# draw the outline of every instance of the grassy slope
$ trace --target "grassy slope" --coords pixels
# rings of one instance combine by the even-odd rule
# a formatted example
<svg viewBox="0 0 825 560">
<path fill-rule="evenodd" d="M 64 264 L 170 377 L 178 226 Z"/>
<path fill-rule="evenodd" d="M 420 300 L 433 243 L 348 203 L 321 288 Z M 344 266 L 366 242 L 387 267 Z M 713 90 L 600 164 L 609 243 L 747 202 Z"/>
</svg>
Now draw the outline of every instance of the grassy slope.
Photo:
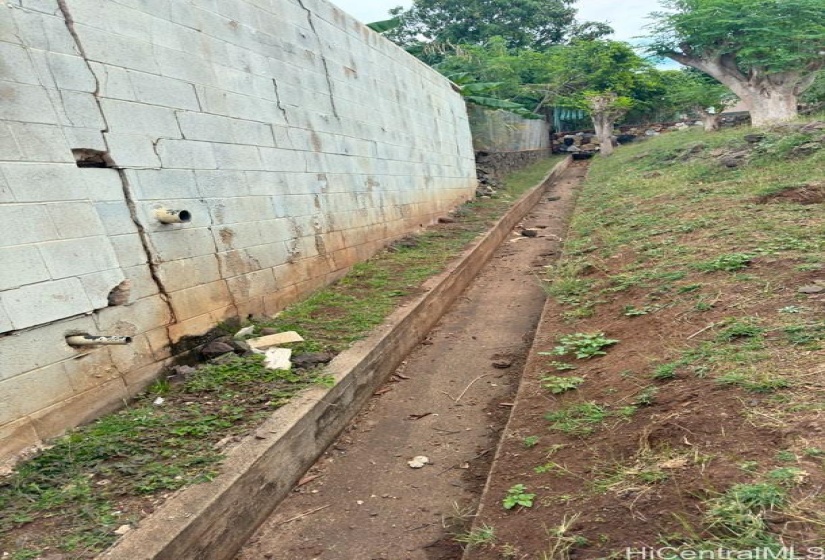
<svg viewBox="0 0 825 560">
<path fill-rule="evenodd" d="M 293 396 L 312 383 L 329 383 L 322 370 L 289 372 L 266 370 L 258 356 L 201 368 L 180 384 L 159 381 L 126 409 L 104 417 L 53 442 L 54 446 L 19 467 L 13 475 L 0 481 L 0 552 L 6 560 L 38 559 L 46 550 L 61 551 L 67 558 L 90 558 L 118 538 L 113 531 L 123 525 L 132 525 L 162 502 L 172 490 L 213 479 L 219 472 L 224 445 L 245 435 L 273 410 L 287 403 Z M 456 212 L 456 222 L 428 229 L 407 246 L 398 246 L 354 267 L 344 279 L 286 310 L 266 325 L 299 331 L 308 342 L 293 345 L 293 352 L 324 350 L 338 352 L 367 334 L 403 301 L 403 297 L 414 295 L 423 281 L 442 270 L 465 246 L 503 214 L 522 193 L 539 182 L 559 158 L 546 159 L 508 177 L 497 197 L 470 202 Z M 153 404 L 158 397 L 164 399 L 163 404 Z"/>
<path fill-rule="evenodd" d="M 667 545 L 688 550 L 819 545 L 825 541 L 825 500 L 822 493 L 825 440 L 820 421 L 825 405 L 825 322 L 822 315 L 825 296 L 800 293 L 797 289 L 825 280 L 825 218 L 822 204 L 801 205 L 782 197 L 825 188 L 825 149 L 803 155 L 793 149 L 823 136 L 824 132 L 775 131 L 750 151 L 748 164 L 732 169 L 720 163 L 729 153 L 749 148 L 743 137 L 749 130 L 735 129 L 713 134 L 692 131 L 669 134 L 620 149 L 612 158 L 594 160 L 560 262 L 548 276 L 551 314 L 544 333 L 588 333 L 577 338 L 555 337 L 544 345 L 548 354 L 526 380 L 526 403 L 519 408 L 502 455 L 502 466 L 480 526 L 494 529 L 496 537 L 479 544 L 477 558 L 564 558 L 574 548 L 587 557 L 624 557 L 625 547 Z M 536 494 L 533 507 L 504 511 L 500 501 L 517 482 Z M 573 351 L 599 348 L 607 354 L 578 360 Z M 619 343 L 599 342 L 595 333 L 602 333 Z"/>
</svg>

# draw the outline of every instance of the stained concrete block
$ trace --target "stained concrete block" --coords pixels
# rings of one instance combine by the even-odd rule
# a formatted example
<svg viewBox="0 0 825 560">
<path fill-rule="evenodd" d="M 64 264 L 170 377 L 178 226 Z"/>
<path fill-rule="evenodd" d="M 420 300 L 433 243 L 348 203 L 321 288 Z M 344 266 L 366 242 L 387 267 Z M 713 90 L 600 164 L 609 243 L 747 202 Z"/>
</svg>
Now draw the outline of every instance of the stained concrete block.
<svg viewBox="0 0 825 560">
<path fill-rule="evenodd" d="M 38 244 L 38 248 L 53 278 L 64 278 L 113 269 L 118 267 L 117 258 L 108 238 L 101 236 L 78 239 L 47 242 Z"/>
<path fill-rule="evenodd" d="M 5 159 L 14 159 L 34 162 L 75 163 L 67 138 L 62 128 L 55 125 L 8 122 L 9 133 L 13 136 L 14 144 L 18 147 L 19 155 L 15 158 L 2 158 Z M 2 148 L 3 141 L 0 140 L 0 152 Z"/>
<path fill-rule="evenodd" d="M 111 291 L 125 279 L 123 272 L 120 268 L 117 268 L 80 276 L 80 280 L 86 293 L 94 308 L 99 309 L 109 306 L 108 297 Z"/>
<path fill-rule="evenodd" d="M 11 235 L 0 236 L 0 246 L 9 246 L 20 245 L 57 238 L 57 231 L 51 222 L 46 208 L 42 205 L 26 204 L 2 204 L 0 208 L 0 222 Z"/>
<path fill-rule="evenodd" d="M 0 268 L 0 290 L 6 290 L 52 279 L 40 254 L 35 245 L 20 245 L 10 247 L 0 248 L 0 262 L 9 264 Z"/>
<path fill-rule="evenodd" d="M 57 230 L 59 238 L 64 240 L 94 236 L 101 236 L 106 234 L 103 225 L 95 208 L 91 202 L 63 202 L 61 203 L 45 204 L 52 222 Z"/>
<path fill-rule="evenodd" d="M 97 327 L 101 333 L 113 334 L 123 336 L 132 336 L 168 325 L 172 319 L 168 305 L 159 295 L 141 298 L 126 306 L 107 307 L 98 311 L 95 316 Z"/>
<path fill-rule="evenodd" d="M 0 106 L 0 119 L 6 120 L 52 124 L 58 124 L 58 118 L 53 108 L 47 91 L 42 86 L 6 81 L 0 81 L 0 99 L 4 99 Z"/>
<path fill-rule="evenodd" d="M 15 329 L 21 329 L 92 311 L 93 307 L 86 294 L 78 278 L 68 278 L 60 280 L 33 284 L 0 293 L 0 299 L 8 314 Z"/>
<path fill-rule="evenodd" d="M 216 249 L 211 232 L 206 228 L 184 228 L 179 230 L 169 231 L 161 231 L 150 234 L 149 239 L 150 244 L 159 260 L 166 261 L 195 257 L 214 253 Z"/>
<path fill-rule="evenodd" d="M 0 163 L 0 169 L 10 185 L 16 200 L 20 202 L 47 202 L 65 200 L 83 200 L 90 199 L 101 201 L 122 199 L 122 185 L 116 171 L 112 169 L 79 169 L 73 164 L 9 163 Z"/>
<path fill-rule="evenodd" d="M 109 99 L 100 99 L 101 107 L 105 114 L 109 129 L 113 133 L 136 134 L 143 134 L 159 138 L 180 138 L 181 134 L 177 122 L 174 109 L 141 103 Z"/>
<path fill-rule="evenodd" d="M 130 170 L 126 171 L 127 178 L 137 198 L 144 200 L 161 200 L 199 198 L 200 194 L 195 179 L 194 171 L 189 170 L 167 169 L 159 170 Z"/>
<path fill-rule="evenodd" d="M 200 108 L 193 85 L 187 82 L 172 78 L 137 72 L 129 72 L 130 79 L 134 90 L 136 99 L 141 102 L 150 104 L 179 109 L 186 109 L 196 111 Z"/>
<path fill-rule="evenodd" d="M 0 382 L 0 425 L 15 421 L 22 417 L 47 407 L 57 402 L 71 397 L 74 392 L 62 364 L 58 363 L 23 374 Z"/>
<path fill-rule="evenodd" d="M 213 282 L 221 279 L 221 274 L 218 264 L 217 255 L 210 254 L 196 257 L 159 263 L 157 267 L 158 276 L 167 291 L 172 292 L 181 290 L 199 285 Z"/>
<path fill-rule="evenodd" d="M 262 270 L 249 273 L 227 279 L 226 284 L 235 301 L 243 301 L 267 295 L 277 290 L 277 285 L 275 277 L 271 268 L 267 268 Z"/>
<path fill-rule="evenodd" d="M 182 321 L 229 306 L 233 303 L 225 281 L 221 280 L 211 283 L 193 287 L 170 294 L 170 300 L 177 320 Z"/>
<path fill-rule="evenodd" d="M 129 168 L 161 168 L 161 162 L 155 146 L 157 138 L 151 135 L 136 134 L 105 133 L 105 137 L 112 159 L 118 167 Z"/>
<path fill-rule="evenodd" d="M 129 234 L 113 235 L 109 234 L 109 239 L 115 252 L 119 266 L 126 268 L 133 267 L 146 264 L 148 260 L 145 249 L 138 233 L 130 233 Z"/>
<path fill-rule="evenodd" d="M 174 169 L 217 169 L 217 164 L 213 150 L 213 145 L 209 143 L 185 140 L 171 140 L 163 139 L 157 142 L 157 152 L 160 157 L 163 167 Z"/>
</svg>

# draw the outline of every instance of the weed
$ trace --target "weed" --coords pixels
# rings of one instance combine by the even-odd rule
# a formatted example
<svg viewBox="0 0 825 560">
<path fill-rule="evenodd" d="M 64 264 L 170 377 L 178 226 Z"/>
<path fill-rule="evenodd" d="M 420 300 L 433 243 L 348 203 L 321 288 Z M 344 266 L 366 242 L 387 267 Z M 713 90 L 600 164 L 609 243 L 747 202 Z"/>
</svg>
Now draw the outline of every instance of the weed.
<svg viewBox="0 0 825 560">
<path fill-rule="evenodd" d="M 569 435 L 582 436 L 586 436 L 592 433 L 597 425 L 601 424 L 608 416 L 608 412 L 602 407 L 592 402 L 572 405 L 562 409 L 550 412 L 545 415 L 545 419 L 551 422 L 551 429 L 557 430 Z"/>
<path fill-rule="evenodd" d="M 505 509 L 512 509 L 516 506 L 528 507 L 532 507 L 535 497 L 535 493 L 527 493 L 527 487 L 522 484 L 517 484 L 508 489 L 507 494 L 501 503 Z"/>
<path fill-rule="evenodd" d="M 701 271 L 708 272 L 718 271 L 735 272 L 743 269 L 750 265 L 754 257 L 750 254 L 746 253 L 732 253 L 719 256 L 712 260 L 697 264 L 696 268 Z"/>
<path fill-rule="evenodd" d="M 772 482 L 779 484 L 785 487 L 792 487 L 804 482 L 808 475 L 809 474 L 800 468 L 792 467 L 780 467 L 782 468 L 777 468 L 767 473 L 766 478 Z"/>
<path fill-rule="evenodd" d="M 819 343 L 825 339 L 825 321 L 820 323 L 807 325 L 796 325 L 785 327 L 783 331 L 789 343 L 794 345 L 801 346 L 809 350 L 816 350 L 820 349 Z"/>
<path fill-rule="evenodd" d="M 778 461 L 791 462 L 797 462 L 797 457 L 792 451 L 786 450 L 781 450 L 776 453 L 776 458 Z"/>
<path fill-rule="evenodd" d="M 483 524 L 479 527 L 474 528 L 467 533 L 456 535 L 453 540 L 465 545 L 467 549 L 475 547 L 479 547 L 495 543 L 494 527 L 484 524 Z"/>
<path fill-rule="evenodd" d="M 584 546 L 588 544 L 587 538 L 579 536 L 572 536 L 568 534 L 580 516 L 578 513 L 568 518 L 566 514 L 558 526 L 550 528 L 545 528 L 547 534 L 550 540 L 550 547 L 548 551 L 542 553 L 541 560 L 569 560 L 571 556 L 571 549 L 576 546 Z"/>
<path fill-rule="evenodd" d="M 539 436 L 528 436 L 522 439 L 523 446 L 529 449 L 535 447 L 538 443 L 540 439 Z"/>
<path fill-rule="evenodd" d="M 546 376 L 541 378 L 542 386 L 547 389 L 553 394 L 560 394 L 568 391 L 577 389 L 586 380 L 580 377 L 574 377 Z"/>
<path fill-rule="evenodd" d="M 797 314 L 803 312 L 804 308 L 798 306 L 792 305 L 788 306 L 778 309 L 779 314 L 780 313 L 793 314 Z"/>
<path fill-rule="evenodd" d="M 597 356 L 607 354 L 602 348 L 618 343 L 618 340 L 606 338 L 604 332 L 597 332 L 595 333 L 575 333 L 562 336 L 558 339 L 559 345 L 554 348 L 553 352 L 555 355 L 562 356 L 573 353 L 577 359 L 588 359 Z"/>
<path fill-rule="evenodd" d="M 659 390 L 657 388 L 652 386 L 644 389 L 637 395 L 633 401 L 633 404 L 640 406 L 649 406 L 653 404 L 655 400 L 655 396 Z"/>
<path fill-rule="evenodd" d="M 574 365 L 559 361 L 552 361 L 548 364 L 551 366 L 557 371 L 572 371 L 578 368 Z M 553 353 L 549 352 L 539 352 L 539 355 L 554 355 Z"/>
<path fill-rule="evenodd" d="M 681 365 L 677 361 L 672 363 L 662 364 L 656 367 L 652 376 L 653 379 L 658 380 L 667 380 L 672 379 L 676 377 L 676 370 Z"/>
<path fill-rule="evenodd" d="M 764 333 L 764 329 L 757 326 L 746 320 L 744 321 L 735 321 L 728 327 L 720 332 L 716 338 L 718 341 L 729 342 L 736 339 L 745 338 L 755 338 L 760 336 Z"/>
</svg>

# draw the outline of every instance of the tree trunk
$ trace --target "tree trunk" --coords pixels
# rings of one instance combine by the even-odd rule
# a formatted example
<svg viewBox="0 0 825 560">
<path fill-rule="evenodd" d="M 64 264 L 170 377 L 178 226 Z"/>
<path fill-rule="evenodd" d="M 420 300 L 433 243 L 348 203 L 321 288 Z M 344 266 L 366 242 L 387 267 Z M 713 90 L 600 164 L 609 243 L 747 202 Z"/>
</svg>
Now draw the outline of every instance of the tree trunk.
<svg viewBox="0 0 825 560">
<path fill-rule="evenodd" d="M 792 91 L 783 91 L 778 88 L 769 89 L 765 88 L 761 91 L 755 91 L 747 98 L 742 99 L 750 109 L 752 125 L 758 127 L 790 121 L 796 118 L 798 102 L 797 97 Z"/>
<path fill-rule="evenodd" d="M 698 112 L 700 116 L 704 126 L 704 130 L 707 132 L 712 132 L 720 130 L 721 120 L 721 114 L 717 113 L 711 113 L 706 110 L 701 108 L 697 108 L 697 112 Z"/>
<path fill-rule="evenodd" d="M 611 155 L 614 149 L 612 139 L 614 120 L 609 114 L 593 112 L 592 117 L 594 125 L 595 133 L 600 143 L 600 154 L 605 157 Z"/>
</svg>

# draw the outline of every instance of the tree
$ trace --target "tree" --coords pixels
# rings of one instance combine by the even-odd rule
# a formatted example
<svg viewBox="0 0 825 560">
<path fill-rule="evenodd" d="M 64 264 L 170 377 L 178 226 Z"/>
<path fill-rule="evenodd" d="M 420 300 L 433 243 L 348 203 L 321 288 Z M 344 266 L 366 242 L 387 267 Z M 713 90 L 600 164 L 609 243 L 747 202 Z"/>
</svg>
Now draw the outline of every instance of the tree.
<svg viewBox="0 0 825 560">
<path fill-rule="evenodd" d="M 726 86 L 744 102 L 750 111 L 753 124 L 757 126 L 790 120 L 797 116 L 798 97 L 813 84 L 818 72 L 825 66 L 825 10 L 822 0 L 662 0 L 663 5 L 671 11 L 652 14 L 654 35 L 650 50 L 708 74 Z"/>
<path fill-rule="evenodd" d="M 391 15 L 400 19 L 400 25 L 385 35 L 392 40 L 415 53 L 421 52 L 426 46 L 441 45 L 479 45 L 496 36 L 502 37 L 507 48 L 542 50 L 552 45 L 560 43 L 571 36 L 597 37 L 613 31 L 607 24 L 590 22 L 580 23 L 575 21 L 575 0 L 415 0 L 409 11 L 398 8 L 391 10 Z"/>
<path fill-rule="evenodd" d="M 547 101 L 561 105 L 582 108 L 590 113 L 600 145 L 601 155 L 608 156 L 613 152 L 612 133 L 615 123 L 633 107 L 645 103 L 653 90 L 661 94 L 661 82 L 657 72 L 650 63 L 638 56 L 629 44 L 613 41 L 597 40 L 593 41 L 575 41 L 571 44 L 554 49 L 550 65 L 550 74 L 555 85 L 547 90 L 556 92 L 555 97 Z"/>
<path fill-rule="evenodd" d="M 697 114 L 703 122 L 705 131 L 716 131 L 720 128 L 721 113 L 734 101 L 734 96 L 728 88 L 707 75 L 702 74 L 692 69 L 668 73 L 666 98 L 675 110 L 684 110 Z"/>
</svg>

